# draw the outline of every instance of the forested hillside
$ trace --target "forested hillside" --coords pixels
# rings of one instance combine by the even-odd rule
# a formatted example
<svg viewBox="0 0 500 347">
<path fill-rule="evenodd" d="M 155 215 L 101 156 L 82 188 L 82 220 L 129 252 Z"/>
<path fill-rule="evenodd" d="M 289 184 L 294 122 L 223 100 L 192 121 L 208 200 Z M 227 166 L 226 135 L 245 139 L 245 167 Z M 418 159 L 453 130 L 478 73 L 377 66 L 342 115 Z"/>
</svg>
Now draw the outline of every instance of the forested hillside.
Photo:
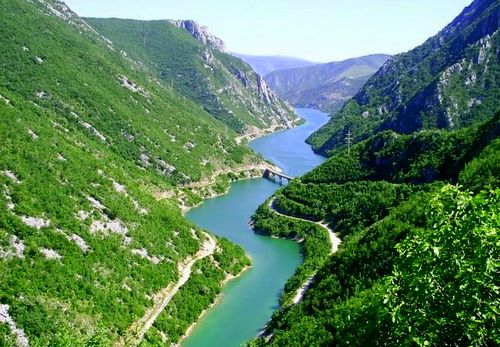
<svg viewBox="0 0 500 347">
<path fill-rule="evenodd" d="M 318 229 L 310 230 L 315 225 L 301 220 L 302 228 L 292 219 L 274 213 L 267 204 L 262 205 L 254 216 L 254 226 L 259 232 L 284 237 L 304 238 L 305 264 L 317 265 L 300 268 L 287 285 L 282 308 L 268 325 L 266 336 L 254 341 L 254 345 L 298 346 L 323 345 L 355 346 L 448 345 L 494 345 L 500 343 L 500 334 L 496 320 L 499 305 L 498 286 L 495 276 L 500 240 L 498 220 L 500 213 L 500 113 L 489 121 L 457 131 L 426 131 L 413 135 L 401 135 L 390 131 L 384 132 L 354 146 L 349 156 L 346 150 L 340 150 L 325 163 L 277 193 L 272 207 L 283 214 L 314 221 L 324 221 L 343 239 L 339 251 L 330 257 L 325 256 L 324 237 Z M 319 268 L 302 301 L 294 306 L 286 302 L 307 278 Z M 313 242 L 322 236 L 324 242 Z"/>
<path fill-rule="evenodd" d="M 460 14 L 456 19 L 440 32 L 420 46 L 406 53 L 396 55 L 385 64 L 343 108 L 329 123 L 309 137 L 308 141 L 315 151 L 328 155 L 332 149 L 344 146 L 347 133 L 351 133 L 355 141 L 361 141 L 381 130 L 392 130 L 402 133 L 410 133 L 424 129 L 455 129 L 466 127 L 479 120 L 484 120 L 497 111 L 500 97 L 500 68 L 498 51 L 499 47 L 500 5 L 496 0 L 475 1 Z"/>
<path fill-rule="evenodd" d="M 275 95 L 260 76 L 254 72 L 250 66 L 239 59 L 224 52 L 222 41 L 212 35 L 203 27 L 192 21 L 144 21 L 113 19 L 95 19 L 89 18 L 85 20 L 100 33 L 111 39 L 118 49 L 126 51 L 130 58 L 139 60 L 155 71 L 157 77 L 166 83 L 172 85 L 187 97 L 201 104 L 206 111 L 239 133 L 249 132 L 255 127 L 262 130 L 267 128 L 278 129 L 291 127 L 296 118 L 292 109 Z"/>
<path fill-rule="evenodd" d="M 254 163 L 256 159 L 246 148 L 237 145 L 234 138 L 237 134 L 194 103 L 160 80 L 146 66 L 125 56 L 108 40 L 96 32 L 59 1 L 1 0 L 0 5 L 1 16 L 0 87 L 0 249 L 0 345 L 43 346 L 109 345 L 131 333 L 128 328 L 159 300 L 155 295 L 178 280 L 180 268 L 209 242 L 210 238 L 183 218 L 179 209 L 184 196 L 178 186 L 212 175 L 215 170 Z M 190 316 L 180 309 L 162 320 L 172 329 L 172 341 L 177 335 L 173 332 L 192 323 L 194 315 L 210 304 L 220 290 L 222 279 L 229 274 L 237 274 L 248 262 L 242 249 L 219 239 L 213 254 L 195 267 L 207 276 L 191 279 L 208 287 L 202 296 L 192 285 L 182 291 L 183 303 L 193 305 Z M 163 200 L 157 201 L 153 196 L 161 191 Z"/>
<path fill-rule="evenodd" d="M 333 114 L 339 110 L 349 98 L 356 94 L 364 84 L 391 56 L 381 54 L 375 54 L 366 56 L 348 59 L 343 61 L 326 63 L 303 67 L 292 68 L 274 71 L 264 77 L 271 87 L 278 95 L 297 107 L 310 107 L 317 108 Z"/>
<path fill-rule="evenodd" d="M 476 0 L 450 25 L 423 45 L 386 63 L 328 124 L 309 139 L 317 149 L 331 158 L 316 169 L 293 181 L 259 208 L 253 218 L 256 232 L 303 240 L 305 262 L 286 286 L 281 310 L 274 315 L 265 332 L 251 345 L 298 346 L 491 346 L 500 345 L 498 261 L 500 250 L 500 130 L 498 50 L 498 1 Z M 319 221 L 327 224 L 342 240 L 339 250 L 330 257 L 325 251 L 325 232 L 312 223 Z M 297 304 L 289 301 L 304 283 L 309 283 L 306 293 Z M 355 144 L 346 149 L 344 138 L 350 131 Z"/>
</svg>

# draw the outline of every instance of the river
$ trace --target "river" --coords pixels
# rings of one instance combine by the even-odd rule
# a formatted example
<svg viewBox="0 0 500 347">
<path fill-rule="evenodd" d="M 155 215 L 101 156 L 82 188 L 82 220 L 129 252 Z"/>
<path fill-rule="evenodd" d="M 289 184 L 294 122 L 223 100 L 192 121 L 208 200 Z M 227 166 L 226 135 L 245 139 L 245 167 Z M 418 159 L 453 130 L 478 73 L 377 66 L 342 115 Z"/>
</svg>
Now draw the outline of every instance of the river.
<svg viewBox="0 0 500 347">
<path fill-rule="evenodd" d="M 275 239 L 255 234 L 248 224 L 249 220 L 255 209 L 281 186 L 266 179 L 253 179 L 233 183 L 227 195 L 207 200 L 201 205 L 189 211 L 185 216 L 191 221 L 217 235 L 225 237 L 244 248 L 246 253 L 252 258 L 252 267 L 242 275 L 228 283 L 223 290 L 220 303 L 207 311 L 195 326 L 190 336 L 182 343 L 182 347 L 240 346 L 243 342 L 255 337 L 278 307 L 279 296 L 287 279 L 292 276 L 295 270 L 302 260 L 299 245 L 293 241 Z M 284 173 L 293 176 L 301 175 L 322 163 L 326 159 L 315 154 L 304 141 L 310 134 L 328 121 L 329 117 L 318 110 L 297 108 L 296 113 L 307 122 L 299 127 L 259 138 L 249 143 L 249 146 L 283 169 Z"/>
</svg>

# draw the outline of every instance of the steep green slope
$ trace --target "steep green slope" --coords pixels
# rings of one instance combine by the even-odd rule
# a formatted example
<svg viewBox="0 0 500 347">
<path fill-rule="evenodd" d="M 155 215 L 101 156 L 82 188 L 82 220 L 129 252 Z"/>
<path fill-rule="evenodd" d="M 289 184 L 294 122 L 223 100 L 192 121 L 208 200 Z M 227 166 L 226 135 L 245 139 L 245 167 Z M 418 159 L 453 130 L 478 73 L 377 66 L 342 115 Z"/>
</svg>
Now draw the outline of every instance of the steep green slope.
<svg viewBox="0 0 500 347">
<path fill-rule="evenodd" d="M 275 71 L 265 76 L 266 80 L 275 92 L 293 105 L 301 107 L 311 107 L 320 108 L 326 111 L 333 113 L 339 110 L 348 98 L 352 97 L 363 85 L 369 78 L 373 74 L 390 58 L 390 56 L 381 54 L 375 54 L 356 58 L 348 59 L 344 61 L 321 64 L 317 64 L 312 66 L 288 69 Z"/>
<path fill-rule="evenodd" d="M 281 56 L 264 56 L 250 55 L 235 53 L 231 53 L 231 55 L 235 56 L 250 64 L 255 71 L 262 76 L 265 76 L 273 71 L 287 69 L 303 67 L 318 64 L 318 63 L 313 62 L 298 58 L 293 57 Z"/>
<path fill-rule="evenodd" d="M 127 329 L 158 299 L 153 295 L 179 279 L 178 265 L 199 251 L 209 238 L 183 218 L 178 207 L 179 184 L 209 176 L 217 169 L 251 163 L 255 157 L 234 142 L 235 132 L 215 120 L 198 106 L 155 78 L 153 74 L 118 53 L 116 48 L 58 1 L 1 0 L 0 103 L 0 296 L 0 346 L 21 345 L 101 345 L 127 334 Z M 241 248 L 219 241 L 213 262 L 212 276 L 203 279 L 211 289 L 202 300 L 195 299 L 204 308 L 220 290 L 220 278 L 237 272 L 248 263 Z M 182 294 L 187 301 L 199 296 L 195 290 Z M 158 201 L 153 196 L 157 191 L 170 198 Z M 168 317 L 173 321 L 188 319 L 174 316 Z"/>
<path fill-rule="evenodd" d="M 342 147 L 345 143 L 346 134 L 350 131 L 356 142 L 367 138 L 378 131 L 390 129 L 403 133 L 435 128 L 454 129 L 470 125 L 477 120 L 488 118 L 498 110 L 498 101 L 500 97 L 500 68 L 498 52 L 500 39 L 499 32 L 500 4 L 494 0 L 482 0 L 474 2 L 443 30 L 420 46 L 410 51 L 395 56 L 379 70 L 330 122 L 311 136 L 308 141 L 316 151 L 327 155 L 331 149 Z"/>
<path fill-rule="evenodd" d="M 172 85 L 188 97 L 202 104 L 205 110 L 239 133 L 244 133 L 250 127 L 256 127 L 261 129 L 290 127 L 295 117 L 290 107 L 277 98 L 262 78 L 253 71 L 250 66 L 239 59 L 223 52 L 223 42 L 214 37 L 204 28 L 192 21 L 142 21 L 115 19 L 94 19 L 90 18 L 85 20 L 102 34 L 112 40 L 116 47 L 127 52 L 131 58 L 142 62 L 154 70 L 161 80 Z"/>
<path fill-rule="evenodd" d="M 500 339 L 497 318 L 500 305 L 497 279 L 500 238 L 498 219 L 500 214 L 500 114 L 498 110 L 498 33 L 499 3 L 494 1 L 480 0 L 475 2 L 442 32 L 417 49 L 395 57 L 370 79 L 362 90 L 323 128 L 309 139 L 316 149 L 331 156 L 328 161 L 280 191 L 257 211 L 253 222 L 259 232 L 284 237 L 304 237 L 305 264 L 320 265 L 300 268 L 285 288 L 282 309 L 274 315 L 264 336 L 253 341 L 251 345 L 298 346 L 324 345 L 347 346 L 431 346 L 454 345 L 482 346 L 499 345 Z M 319 240 L 322 230 L 310 230 L 315 220 L 327 223 L 343 240 L 338 252 L 328 258 L 320 242 L 311 249 L 309 240 Z M 314 275 L 302 300 L 294 306 L 290 301 L 304 282 Z M 349 151 L 342 145 L 349 130 L 354 135 L 355 143 Z M 286 215 L 302 219 L 299 225 Z"/>
<path fill-rule="evenodd" d="M 494 345 L 500 342 L 500 332 L 495 321 L 500 303 L 498 299 L 498 282 L 494 279 L 500 239 L 498 220 L 500 213 L 500 192 L 497 188 L 500 183 L 500 113 L 494 119 L 483 124 L 455 131 L 425 131 L 412 135 L 401 135 L 391 132 L 381 133 L 353 147 L 350 155 L 344 150 L 337 151 L 326 163 L 292 183 L 275 196 L 273 208 L 284 214 L 315 221 L 324 220 L 338 233 L 342 241 L 339 251 L 325 261 L 320 245 L 306 253 L 306 262 L 323 261 L 302 301 L 294 306 L 286 305 L 274 316 L 267 329 L 272 339 L 259 338 L 253 345 L 298 346 L 323 345 L 355 346 L 470 345 Z M 300 228 L 291 227 L 265 204 L 261 206 L 254 217 L 256 227 L 267 234 L 294 237 Z M 291 297 L 315 269 L 310 268 L 296 273 L 286 286 L 285 299 Z M 318 238 L 316 234 L 298 234 L 306 238 Z M 446 186 L 450 182 L 459 182 L 459 187 Z"/>
</svg>

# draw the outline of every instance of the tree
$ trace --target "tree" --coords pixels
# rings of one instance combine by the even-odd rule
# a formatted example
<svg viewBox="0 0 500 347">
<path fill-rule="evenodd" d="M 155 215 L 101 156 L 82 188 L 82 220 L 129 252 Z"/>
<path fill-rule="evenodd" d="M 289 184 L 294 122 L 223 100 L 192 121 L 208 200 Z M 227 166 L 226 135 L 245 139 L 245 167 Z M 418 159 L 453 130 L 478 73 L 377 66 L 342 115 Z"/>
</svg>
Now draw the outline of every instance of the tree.
<svg viewBox="0 0 500 347">
<path fill-rule="evenodd" d="M 500 292 L 498 271 L 500 267 L 499 257 L 500 253 L 500 189 L 484 191 L 474 196 L 453 186 L 445 186 L 431 202 L 430 209 L 427 215 L 427 227 L 416 231 L 414 235 L 401 242 L 397 247 L 399 256 L 389 280 L 389 288 L 385 298 L 392 316 L 394 331 L 400 345 L 468 345 L 473 346 L 500 345 L 500 333 L 497 318 L 499 314 Z"/>
</svg>

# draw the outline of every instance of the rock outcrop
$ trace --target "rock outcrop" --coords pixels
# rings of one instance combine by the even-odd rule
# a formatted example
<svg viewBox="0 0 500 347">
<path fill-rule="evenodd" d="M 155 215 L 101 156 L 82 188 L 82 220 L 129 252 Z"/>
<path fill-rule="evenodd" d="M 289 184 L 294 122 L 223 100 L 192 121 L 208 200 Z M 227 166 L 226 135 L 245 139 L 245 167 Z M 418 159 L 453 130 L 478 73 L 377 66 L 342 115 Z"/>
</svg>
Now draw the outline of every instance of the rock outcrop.
<svg viewBox="0 0 500 347">
<path fill-rule="evenodd" d="M 207 27 L 199 25 L 196 21 L 192 20 L 169 20 L 169 22 L 179 28 L 185 29 L 187 31 L 196 39 L 205 45 L 223 52 L 225 51 L 225 46 L 223 41 L 219 38 L 210 33 Z"/>
<path fill-rule="evenodd" d="M 410 133 L 424 129 L 456 129 L 486 120 L 498 111 L 500 80 L 499 61 L 500 39 L 500 2 L 493 0 L 476 0 L 443 30 L 420 46 L 408 52 L 397 55 L 385 63 L 382 67 L 344 107 L 336 117 L 308 139 L 315 150 L 324 153 L 332 149 L 343 146 L 346 134 L 349 130 L 356 141 L 363 140 L 381 130 L 392 130 L 403 133 Z"/>
<path fill-rule="evenodd" d="M 86 19 L 99 33 L 112 39 L 115 46 L 127 52 L 127 56 L 142 62 L 155 70 L 159 78 L 172 86 L 187 97 L 197 102 L 214 117 L 240 134 L 246 134 L 251 129 L 279 129 L 290 127 L 297 118 L 289 105 L 274 94 L 267 84 L 248 64 L 237 58 L 225 53 L 224 42 L 213 35 L 204 27 L 191 20 L 141 21 L 114 19 Z"/>
</svg>

